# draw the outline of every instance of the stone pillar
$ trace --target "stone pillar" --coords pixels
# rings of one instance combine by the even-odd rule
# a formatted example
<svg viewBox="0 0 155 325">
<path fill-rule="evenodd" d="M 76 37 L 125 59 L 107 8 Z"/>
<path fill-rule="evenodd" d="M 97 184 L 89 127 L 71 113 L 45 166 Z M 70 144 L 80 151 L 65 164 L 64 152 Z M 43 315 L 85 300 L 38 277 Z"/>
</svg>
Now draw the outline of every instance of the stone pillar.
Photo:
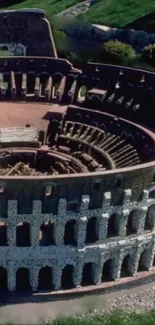
<svg viewBox="0 0 155 325">
<path fill-rule="evenodd" d="M 134 276 L 138 273 L 137 272 L 140 256 L 142 251 L 141 245 L 138 245 L 133 252 L 133 255 L 132 253 L 130 260 L 129 258 L 128 268 L 131 275 Z"/>
<path fill-rule="evenodd" d="M 150 260 L 149 264 L 150 262 L 149 267 L 148 269 L 151 270 L 153 266 L 154 259 L 155 255 L 155 240 L 154 240 L 151 246 L 150 251 L 150 259 L 149 262 Z"/>
<path fill-rule="evenodd" d="M 117 252 L 117 256 L 115 253 L 115 257 L 112 262 L 112 276 L 113 280 L 118 280 L 120 277 L 121 270 L 123 258 L 123 250 L 119 250 L 121 251 Z"/>
<path fill-rule="evenodd" d="M 153 261 L 154 257 L 155 246 L 155 242 L 153 242 L 148 249 L 144 250 L 143 260 L 143 264 L 146 268 L 147 270 L 151 270 L 152 268 Z"/>
<path fill-rule="evenodd" d="M 145 206 L 141 208 L 139 212 L 139 219 L 138 226 L 137 235 L 142 235 L 144 232 L 145 221 L 148 208 L 146 207 L 148 206 Z"/>
<path fill-rule="evenodd" d="M 126 209 L 121 212 L 123 213 L 118 214 L 118 236 L 123 237 L 127 236 L 126 235 L 126 230 L 127 222 L 129 214 L 129 209 Z"/>
<path fill-rule="evenodd" d="M 98 263 L 95 264 L 94 277 L 94 283 L 97 284 L 101 284 L 102 276 L 103 265 L 104 261 L 104 257 L 103 256 L 99 256 L 101 257 L 99 258 Z"/>
<path fill-rule="evenodd" d="M 12 247 L 16 247 L 16 223 L 11 222 L 11 224 L 9 221 L 7 228 L 7 238 L 8 246 Z"/>
<path fill-rule="evenodd" d="M 9 262 L 8 269 L 8 289 L 11 293 L 12 292 L 16 290 L 16 274 L 14 262 Z"/>
<path fill-rule="evenodd" d="M 83 263 L 81 259 L 79 258 L 77 261 L 76 266 L 74 267 L 73 282 L 75 286 L 75 287 L 79 288 L 77 287 L 81 287 L 82 278 L 83 270 Z"/>
<path fill-rule="evenodd" d="M 110 207 L 111 201 L 111 192 L 105 192 L 103 195 L 103 200 L 102 209 L 106 210 L 104 209 L 108 208 L 107 209 Z"/>
<path fill-rule="evenodd" d="M 65 227 L 64 223 L 60 220 L 56 223 L 55 222 L 54 233 L 54 239 L 55 243 L 57 246 L 61 246 L 64 245 L 64 237 Z"/>
<path fill-rule="evenodd" d="M 109 217 L 109 213 L 103 213 L 99 219 L 98 220 L 98 231 L 99 241 L 102 241 L 106 239 L 107 235 L 108 223 Z"/>
<path fill-rule="evenodd" d="M 128 206 L 130 204 L 132 195 L 132 190 L 131 189 L 127 189 L 125 190 L 124 191 L 123 202 L 123 206 L 127 206 L 126 205 Z"/>
<path fill-rule="evenodd" d="M 31 223 L 31 246 L 35 247 L 38 246 L 39 246 L 39 234 L 40 228 L 38 222 L 35 222 L 35 221 Z"/>
<path fill-rule="evenodd" d="M 85 246 L 86 239 L 86 235 L 87 221 L 87 217 L 84 217 L 80 218 L 77 222 L 77 245 L 78 247 L 82 247 Z"/>
<path fill-rule="evenodd" d="M 53 268 L 53 285 L 55 290 L 59 290 L 61 289 L 61 285 L 62 271 L 62 267 L 59 265 L 55 265 Z"/>
<path fill-rule="evenodd" d="M 80 212 L 81 214 L 85 214 L 86 211 L 87 213 L 89 206 L 90 200 L 90 196 L 88 195 L 83 195 L 82 197 L 82 201 L 80 207 Z"/>
<path fill-rule="evenodd" d="M 39 269 L 37 267 L 33 266 L 30 268 L 30 284 L 32 292 L 36 292 L 38 289 L 38 283 Z"/>
</svg>

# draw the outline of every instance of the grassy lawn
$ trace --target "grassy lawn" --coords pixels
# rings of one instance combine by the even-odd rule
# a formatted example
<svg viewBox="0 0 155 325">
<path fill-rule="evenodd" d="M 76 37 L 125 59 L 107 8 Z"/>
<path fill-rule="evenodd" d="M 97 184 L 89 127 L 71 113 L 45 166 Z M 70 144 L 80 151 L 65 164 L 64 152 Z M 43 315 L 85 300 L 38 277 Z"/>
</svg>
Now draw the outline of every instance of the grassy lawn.
<svg viewBox="0 0 155 325">
<path fill-rule="evenodd" d="M 88 12 L 79 16 L 80 19 L 88 21 L 93 23 L 106 25 L 118 27 L 122 27 L 145 15 L 155 11 L 155 1 L 153 0 L 146 1 L 146 0 L 102 0 L 91 8 L 90 8 Z"/>
<path fill-rule="evenodd" d="M 45 10 L 49 16 L 49 17 L 54 14 L 56 14 L 65 9 L 75 4 L 79 3 L 79 0 L 41 0 L 27 0 L 23 1 L 19 4 L 14 5 L 10 7 L 8 7 L 8 9 L 12 9 L 31 8 L 39 8 Z"/>
<path fill-rule="evenodd" d="M 102 316 L 89 316 L 77 318 L 76 317 L 72 318 L 64 318 L 53 321 L 46 322 L 46 324 L 59 325 L 94 325 L 92 324 L 99 325 L 154 325 L 155 323 L 155 311 L 152 311 L 141 314 L 117 312 L 108 315 Z"/>
</svg>

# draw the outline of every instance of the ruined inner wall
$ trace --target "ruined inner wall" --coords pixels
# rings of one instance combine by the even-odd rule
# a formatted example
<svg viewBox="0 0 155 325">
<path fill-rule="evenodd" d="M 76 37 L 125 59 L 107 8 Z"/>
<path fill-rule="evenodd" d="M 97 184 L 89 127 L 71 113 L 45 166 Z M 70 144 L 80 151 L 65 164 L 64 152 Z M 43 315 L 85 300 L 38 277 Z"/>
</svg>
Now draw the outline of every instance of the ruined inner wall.
<svg viewBox="0 0 155 325">
<path fill-rule="evenodd" d="M 4 49 L 7 44 L 8 49 L 9 48 L 12 52 L 14 47 L 14 56 L 20 55 L 19 52 L 21 45 L 26 49 L 22 55 L 31 56 L 35 56 L 56 57 L 57 55 L 50 24 L 44 12 L 40 10 L 26 9 L 28 10 L 20 10 L 0 11 L 0 42 L 3 46 Z"/>
</svg>

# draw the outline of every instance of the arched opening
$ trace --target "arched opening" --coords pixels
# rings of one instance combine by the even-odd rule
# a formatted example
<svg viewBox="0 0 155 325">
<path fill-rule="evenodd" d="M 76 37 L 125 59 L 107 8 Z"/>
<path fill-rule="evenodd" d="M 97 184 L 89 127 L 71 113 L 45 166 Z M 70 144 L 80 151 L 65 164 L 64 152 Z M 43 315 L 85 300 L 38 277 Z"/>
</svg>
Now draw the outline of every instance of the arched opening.
<svg viewBox="0 0 155 325">
<path fill-rule="evenodd" d="M 47 266 L 45 267 L 44 267 L 39 271 L 39 275 L 38 288 L 40 290 L 53 290 L 53 283 L 52 272 L 52 268 Z"/>
<path fill-rule="evenodd" d="M 130 275 L 129 268 L 129 263 L 130 255 L 127 255 L 123 260 L 121 270 L 121 277 L 126 277 Z"/>
<path fill-rule="evenodd" d="M 102 280 L 100 281 L 104 282 L 111 281 L 112 279 L 111 273 L 112 259 L 107 260 L 103 265 L 102 274 Z"/>
<path fill-rule="evenodd" d="M 136 217 L 136 211 L 134 210 L 132 211 L 131 211 L 128 217 L 126 229 L 126 236 L 128 236 L 132 234 L 136 234 L 137 232 L 137 225 L 135 215 Z"/>
<path fill-rule="evenodd" d="M 139 260 L 139 263 L 137 272 L 146 271 L 147 269 L 145 265 L 145 258 L 146 250 L 142 252 Z"/>
<path fill-rule="evenodd" d="M 7 269 L 3 267 L 0 267 L 0 291 L 7 290 L 8 286 L 7 277 Z"/>
<path fill-rule="evenodd" d="M 82 286 L 85 286 L 94 284 L 93 277 L 93 263 L 89 262 L 90 263 L 86 263 L 83 268 L 82 281 Z"/>
<path fill-rule="evenodd" d="M 144 229 L 145 231 L 150 230 L 152 231 L 154 227 L 155 223 L 155 205 L 151 205 L 149 208 L 146 216 Z"/>
<path fill-rule="evenodd" d="M 30 290 L 29 273 L 29 270 L 26 268 L 21 268 L 17 270 L 16 275 L 16 290 L 19 292 L 27 291 Z"/>
<path fill-rule="evenodd" d="M 25 223 L 19 223 L 16 228 L 16 246 L 25 247 L 31 246 L 30 245 L 30 225 L 28 223 L 24 222 Z"/>
<path fill-rule="evenodd" d="M 73 288 L 74 284 L 73 286 L 73 272 L 74 268 L 73 265 L 66 265 L 64 269 L 63 269 L 61 281 L 61 285 L 62 289 L 68 289 Z"/>
<path fill-rule="evenodd" d="M 84 85 L 82 85 L 79 90 L 78 95 L 78 101 L 83 102 L 85 100 L 87 91 L 87 87 Z"/>
<path fill-rule="evenodd" d="M 55 99 L 57 96 L 56 97 L 57 93 L 58 88 L 59 90 L 60 80 L 58 83 L 58 81 L 54 84 L 53 89 L 53 93 L 52 97 Z"/>
<path fill-rule="evenodd" d="M 0 222 L 0 246 L 7 246 L 7 226 L 4 224 L 6 223 Z"/>
<path fill-rule="evenodd" d="M 155 187 L 153 187 L 149 192 L 149 199 L 155 199 Z"/>
<path fill-rule="evenodd" d="M 72 245 L 76 246 L 77 242 L 76 241 L 75 234 L 75 230 L 76 224 L 75 220 L 70 220 L 66 223 L 65 228 L 64 241 L 64 245 Z"/>
<path fill-rule="evenodd" d="M 48 246 L 53 245 L 55 244 L 54 239 L 54 224 L 50 222 L 45 222 L 41 225 L 40 229 L 40 233 L 39 242 L 40 246 Z"/>
<path fill-rule="evenodd" d="M 116 220 L 116 214 L 112 214 L 109 219 L 108 223 L 107 236 L 108 237 L 113 237 L 117 236 Z"/>
<path fill-rule="evenodd" d="M 98 240 L 97 231 L 97 218 L 95 217 L 93 217 L 89 219 L 87 223 L 86 236 L 86 243 L 93 243 L 97 241 Z"/>
</svg>

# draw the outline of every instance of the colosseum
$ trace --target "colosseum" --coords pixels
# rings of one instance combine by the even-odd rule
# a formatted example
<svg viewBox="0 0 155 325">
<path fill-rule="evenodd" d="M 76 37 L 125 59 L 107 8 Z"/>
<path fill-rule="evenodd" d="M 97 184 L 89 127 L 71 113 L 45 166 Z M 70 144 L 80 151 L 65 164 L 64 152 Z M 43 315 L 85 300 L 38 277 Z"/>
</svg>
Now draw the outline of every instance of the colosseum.
<svg viewBox="0 0 155 325">
<path fill-rule="evenodd" d="M 97 288 L 109 281 L 113 282 L 124 277 L 133 277 L 143 270 L 150 271 L 155 265 L 155 125 L 154 121 L 155 93 L 155 73 L 124 67 L 92 63 L 87 63 L 82 70 L 75 69 L 67 60 L 58 58 L 49 22 L 44 12 L 37 10 L 20 10 L 0 12 L 0 50 L 9 52 L 7 57 L 0 57 L 0 202 L 0 289 L 12 292 L 17 291 L 60 290 L 83 287 L 93 285 Z"/>
</svg>

